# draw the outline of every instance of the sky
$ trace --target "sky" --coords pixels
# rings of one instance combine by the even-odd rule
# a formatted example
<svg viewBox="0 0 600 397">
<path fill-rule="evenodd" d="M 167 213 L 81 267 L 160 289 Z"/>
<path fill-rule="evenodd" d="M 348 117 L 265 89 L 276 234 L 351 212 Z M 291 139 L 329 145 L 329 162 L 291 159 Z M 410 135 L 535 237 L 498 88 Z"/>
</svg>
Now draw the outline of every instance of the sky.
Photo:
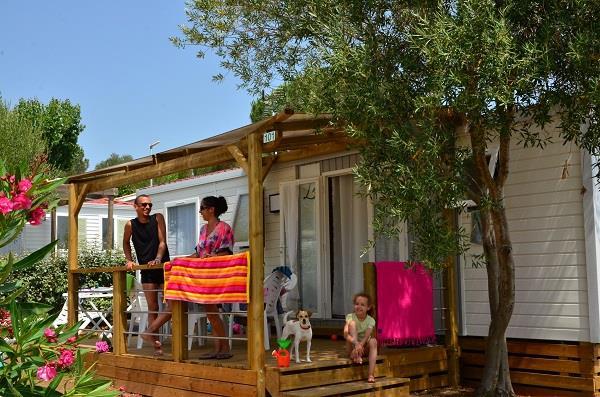
<svg viewBox="0 0 600 397">
<path fill-rule="evenodd" d="M 153 152 L 170 149 L 248 124 L 252 98 L 245 90 L 236 88 L 240 82 L 235 76 L 219 67 L 219 60 L 208 50 L 205 59 L 198 59 L 194 48 L 179 49 L 171 44 L 169 37 L 180 35 L 179 26 L 186 23 L 184 0 L 142 0 L 108 1 L 55 0 L 51 1 L 3 0 L 0 4 L 0 96 L 12 106 L 21 98 L 37 98 L 46 104 L 51 98 L 66 99 L 81 106 L 82 122 L 86 127 L 78 140 L 90 162 L 89 170 L 112 153 L 129 154 L 136 158 L 149 155 L 149 144 L 160 141 Z M 223 83 L 212 82 L 212 76 L 220 72 L 226 76 Z"/>
</svg>

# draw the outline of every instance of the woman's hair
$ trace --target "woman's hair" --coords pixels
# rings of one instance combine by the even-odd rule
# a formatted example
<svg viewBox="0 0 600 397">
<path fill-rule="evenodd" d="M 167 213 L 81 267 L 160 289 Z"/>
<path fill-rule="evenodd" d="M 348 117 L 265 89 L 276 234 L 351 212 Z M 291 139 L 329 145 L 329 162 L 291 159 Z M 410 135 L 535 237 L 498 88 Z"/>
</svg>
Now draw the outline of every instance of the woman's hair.
<svg viewBox="0 0 600 397">
<path fill-rule="evenodd" d="M 228 207 L 226 199 L 222 196 L 217 197 L 213 196 L 207 196 L 202 199 L 201 204 L 207 207 L 213 207 L 215 210 L 215 215 L 217 218 L 221 215 L 227 211 Z"/>
</svg>

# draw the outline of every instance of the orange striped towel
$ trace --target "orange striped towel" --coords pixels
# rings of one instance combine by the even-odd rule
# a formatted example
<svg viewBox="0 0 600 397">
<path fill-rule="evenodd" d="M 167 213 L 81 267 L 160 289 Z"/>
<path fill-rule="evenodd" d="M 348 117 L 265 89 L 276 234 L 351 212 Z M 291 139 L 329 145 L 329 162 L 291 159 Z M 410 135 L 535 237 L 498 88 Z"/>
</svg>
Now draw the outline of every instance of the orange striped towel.
<svg viewBox="0 0 600 397">
<path fill-rule="evenodd" d="M 250 257 L 248 251 L 240 254 L 202 258 L 177 258 L 165 264 L 165 300 L 179 300 L 204 304 L 221 303 L 248 303 Z"/>
</svg>

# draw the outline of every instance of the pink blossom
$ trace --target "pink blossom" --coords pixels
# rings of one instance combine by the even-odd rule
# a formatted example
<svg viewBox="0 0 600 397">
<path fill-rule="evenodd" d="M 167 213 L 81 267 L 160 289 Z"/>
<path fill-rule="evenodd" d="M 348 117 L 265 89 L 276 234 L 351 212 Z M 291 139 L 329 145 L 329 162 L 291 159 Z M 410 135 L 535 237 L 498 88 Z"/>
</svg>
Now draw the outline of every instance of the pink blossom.
<svg viewBox="0 0 600 397">
<path fill-rule="evenodd" d="M 6 214 L 12 211 L 13 209 L 13 204 L 10 199 L 9 199 L 5 197 L 0 197 L 0 213 L 2 214 Z"/>
<path fill-rule="evenodd" d="M 76 342 L 77 341 L 77 337 L 75 336 L 71 336 L 73 337 L 69 337 L 66 341 L 67 344 L 72 344 Z"/>
<path fill-rule="evenodd" d="M 74 362 L 74 353 L 72 350 L 67 349 L 63 350 L 62 349 L 60 356 L 58 360 L 58 365 L 63 368 L 67 368 L 71 366 Z"/>
<path fill-rule="evenodd" d="M 13 206 L 13 210 L 27 209 L 31 208 L 32 202 L 32 200 L 24 194 L 20 193 L 13 197 L 12 200 Z"/>
<path fill-rule="evenodd" d="M 15 180 L 15 176 L 14 175 L 10 175 L 9 177 L 8 175 L 8 179 L 11 184 L 14 184 Z"/>
<path fill-rule="evenodd" d="M 39 225 L 44 218 L 46 214 L 44 210 L 40 207 L 38 207 L 29 213 L 29 215 L 28 220 L 31 225 Z"/>
<path fill-rule="evenodd" d="M 47 341 L 52 343 L 57 341 L 57 336 L 55 331 L 51 328 L 47 328 L 44 332 L 44 336 L 46 337 Z"/>
<path fill-rule="evenodd" d="M 105 341 L 97 341 L 95 347 L 96 345 L 96 352 L 101 353 L 108 352 L 110 349 L 108 343 Z"/>
<path fill-rule="evenodd" d="M 31 181 L 28 179 L 22 179 L 18 184 L 18 191 L 22 193 L 25 193 L 31 189 L 32 185 Z"/>
<path fill-rule="evenodd" d="M 37 368 L 37 378 L 44 381 L 51 381 L 57 375 L 57 371 L 54 365 L 54 363 L 48 363 L 42 367 Z"/>
</svg>

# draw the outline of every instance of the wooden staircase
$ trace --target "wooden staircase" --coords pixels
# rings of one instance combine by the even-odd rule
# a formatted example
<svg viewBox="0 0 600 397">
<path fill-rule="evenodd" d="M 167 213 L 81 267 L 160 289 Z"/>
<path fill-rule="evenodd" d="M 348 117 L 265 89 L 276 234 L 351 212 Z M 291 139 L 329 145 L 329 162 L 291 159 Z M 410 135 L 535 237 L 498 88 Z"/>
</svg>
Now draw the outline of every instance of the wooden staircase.
<svg viewBox="0 0 600 397">
<path fill-rule="evenodd" d="M 389 363 L 384 356 L 378 356 L 375 373 L 376 383 L 368 383 L 368 362 L 361 365 L 353 364 L 349 359 L 334 359 L 308 363 L 294 364 L 288 368 L 266 367 L 266 380 L 267 390 L 272 397 L 315 397 L 338 396 L 364 396 L 409 397 L 409 391 L 410 379 L 392 377 Z"/>
</svg>

